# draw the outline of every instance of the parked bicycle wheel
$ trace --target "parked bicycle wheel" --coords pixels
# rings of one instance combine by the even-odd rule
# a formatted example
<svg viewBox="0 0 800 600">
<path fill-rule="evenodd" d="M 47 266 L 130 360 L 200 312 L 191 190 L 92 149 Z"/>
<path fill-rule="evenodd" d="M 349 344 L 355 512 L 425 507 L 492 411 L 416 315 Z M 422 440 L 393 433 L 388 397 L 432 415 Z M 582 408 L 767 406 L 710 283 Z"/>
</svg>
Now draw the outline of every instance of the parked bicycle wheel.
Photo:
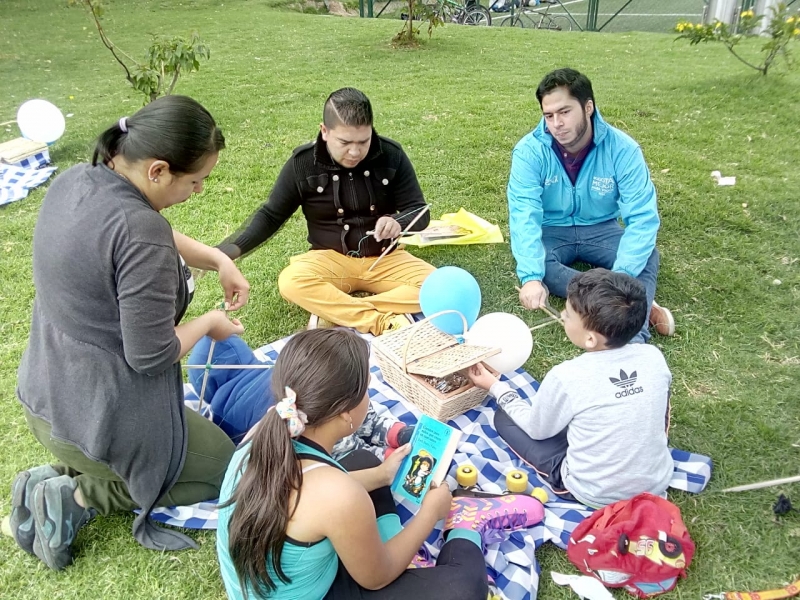
<svg viewBox="0 0 800 600">
<path fill-rule="evenodd" d="M 512 27 L 526 27 L 521 17 L 523 16 L 519 13 L 517 13 L 512 16 L 507 17 L 503 19 L 500 23 L 501 26 Z"/>
<path fill-rule="evenodd" d="M 491 15 L 487 9 L 477 4 L 476 6 L 472 6 L 465 11 L 460 22 L 465 25 L 480 26 L 491 26 Z"/>
<path fill-rule="evenodd" d="M 548 15 L 544 22 L 542 23 L 542 27 L 550 30 L 565 31 L 572 31 L 572 22 L 570 18 L 564 15 Z"/>
</svg>

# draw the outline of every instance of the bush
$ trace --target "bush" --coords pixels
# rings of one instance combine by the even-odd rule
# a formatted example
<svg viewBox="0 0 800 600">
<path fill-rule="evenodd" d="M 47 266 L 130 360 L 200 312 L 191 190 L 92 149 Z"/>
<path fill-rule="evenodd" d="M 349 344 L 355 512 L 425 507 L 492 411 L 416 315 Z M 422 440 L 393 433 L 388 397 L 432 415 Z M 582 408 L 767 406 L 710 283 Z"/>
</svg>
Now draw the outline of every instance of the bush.
<svg viewBox="0 0 800 600">
<path fill-rule="evenodd" d="M 708 25 L 679 22 L 674 29 L 680 34 L 677 39 L 688 39 L 691 46 L 704 42 L 721 42 L 741 62 L 765 75 L 779 55 L 783 55 L 788 67 L 793 66 L 789 53 L 789 42 L 800 39 L 800 14 L 791 15 L 785 2 L 771 7 L 772 15 L 766 28 L 762 35 L 766 41 L 760 50 L 763 56 L 761 64 L 755 64 L 742 56 L 737 48 L 742 39 L 756 37 L 753 32 L 766 15 L 757 15 L 751 10 L 742 11 L 737 22 L 733 27 L 719 21 Z"/>
</svg>

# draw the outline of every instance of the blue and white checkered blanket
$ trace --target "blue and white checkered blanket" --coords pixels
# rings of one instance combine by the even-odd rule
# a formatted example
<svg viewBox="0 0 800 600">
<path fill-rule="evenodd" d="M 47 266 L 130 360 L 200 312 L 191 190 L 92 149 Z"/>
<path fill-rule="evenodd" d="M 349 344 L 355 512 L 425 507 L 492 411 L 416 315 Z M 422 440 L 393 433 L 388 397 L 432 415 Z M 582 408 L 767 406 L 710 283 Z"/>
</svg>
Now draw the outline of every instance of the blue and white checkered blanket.
<svg viewBox="0 0 800 600">
<path fill-rule="evenodd" d="M 535 558 L 535 549 L 549 540 L 564 550 L 574 528 L 591 513 L 592 509 L 576 503 L 553 499 L 546 504 L 544 521 L 529 529 L 512 533 L 507 541 L 486 547 L 487 567 L 502 595 L 508 600 L 532 600 L 536 598 L 539 580 L 539 566 Z M 448 423 L 464 433 L 453 461 L 458 465 L 469 463 L 479 470 L 479 485 L 484 491 L 501 493 L 505 487 L 505 475 L 512 469 L 527 471 L 531 484 L 546 487 L 537 477 L 509 448 L 493 427 L 493 416 L 496 406 L 494 399 L 488 399 L 485 403 Z M 711 461 L 708 457 L 672 449 L 675 468 L 670 487 L 697 494 L 705 488 L 711 473 Z M 420 412 L 385 382 L 377 365 L 372 361 L 371 368 L 372 378 L 369 390 L 370 399 L 379 413 L 387 411 L 407 424 L 415 424 Z M 155 509 L 151 515 L 156 520 L 170 525 L 201 529 L 215 529 L 217 525 L 216 504 L 211 502 L 189 506 Z M 528 373 L 519 370 L 506 380 L 524 398 L 530 398 L 538 385 Z M 288 337 L 260 349 L 255 355 L 266 362 L 274 362 Z M 441 542 L 441 530 L 437 528 L 425 543 L 432 556 L 436 556 Z M 403 523 L 412 517 L 415 506 L 398 499 L 398 512 Z M 196 410 L 199 398 L 192 387 L 186 386 L 186 404 Z M 453 465 L 448 478 L 451 488 L 455 488 L 455 474 L 457 467 Z"/>
<path fill-rule="evenodd" d="M 50 162 L 49 152 L 44 149 L 43 151 L 12 165 L 0 164 L 0 206 L 25 198 L 30 190 L 46 182 L 57 167 L 46 167 Z"/>
</svg>

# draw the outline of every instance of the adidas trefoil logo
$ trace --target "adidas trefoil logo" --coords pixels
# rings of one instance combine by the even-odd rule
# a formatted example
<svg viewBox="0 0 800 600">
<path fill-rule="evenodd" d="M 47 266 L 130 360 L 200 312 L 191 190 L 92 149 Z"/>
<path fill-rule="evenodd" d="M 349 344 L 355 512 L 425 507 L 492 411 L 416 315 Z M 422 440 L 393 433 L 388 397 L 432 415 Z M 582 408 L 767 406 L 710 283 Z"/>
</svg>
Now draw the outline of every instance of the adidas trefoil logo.
<svg viewBox="0 0 800 600">
<path fill-rule="evenodd" d="M 620 378 L 610 377 L 609 379 L 611 383 L 620 388 L 622 388 L 622 391 L 616 393 L 615 398 L 621 398 L 644 392 L 642 386 L 634 387 L 637 379 L 637 372 L 633 371 L 629 376 L 624 370 L 620 369 Z"/>
</svg>

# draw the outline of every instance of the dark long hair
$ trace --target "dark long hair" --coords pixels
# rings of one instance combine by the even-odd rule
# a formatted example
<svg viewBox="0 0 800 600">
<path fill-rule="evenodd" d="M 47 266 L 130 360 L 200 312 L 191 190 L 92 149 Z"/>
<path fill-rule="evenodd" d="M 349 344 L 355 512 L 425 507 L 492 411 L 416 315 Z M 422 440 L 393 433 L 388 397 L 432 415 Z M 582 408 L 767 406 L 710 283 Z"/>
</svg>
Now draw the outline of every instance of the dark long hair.
<svg viewBox="0 0 800 600">
<path fill-rule="evenodd" d="M 225 146 L 224 136 L 210 113 L 196 101 L 189 97 L 171 95 L 158 98 L 124 120 L 125 132 L 119 122 L 106 129 L 98 138 L 91 162 L 97 166 L 98 160 L 107 165 L 118 155 L 132 162 L 145 159 L 163 160 L 169 164 L 170 172 L 178 174 L 194 173 L 201 170 L 208 155 L 221 151 Z"/>
<path fill-rule="evenodd" d="M 281 582 L 290 582 L 280 564 L 288 523 L 298 506 L 303 478 L 299 460 L 294 451 L 286 422 L 273 410 L 269 410 L 263 418 L 252 441 L 247 466 L 228 504 L 235 504 L 229 525 L 229 551 L 245 598 L 250 586 L 259 597 L 276 589 L 276 583 L 268 572 L 267 557 L 273 572 Z M 296 393 L 296 406 L 308 416 L 308 427 L 320 426 L 341 414 L 357 407 L 367 392 L 369 381 L 369 351 L 367 343 L 354 332 L 344 329 L 316 329 L 296 334 L 283 349 L 276 362 L 271 386 L 275 398 L 284 398 L 286 385 Z M 290 495 L 297 490 L 295 501 L 290 507 Z"/>
</svg>

